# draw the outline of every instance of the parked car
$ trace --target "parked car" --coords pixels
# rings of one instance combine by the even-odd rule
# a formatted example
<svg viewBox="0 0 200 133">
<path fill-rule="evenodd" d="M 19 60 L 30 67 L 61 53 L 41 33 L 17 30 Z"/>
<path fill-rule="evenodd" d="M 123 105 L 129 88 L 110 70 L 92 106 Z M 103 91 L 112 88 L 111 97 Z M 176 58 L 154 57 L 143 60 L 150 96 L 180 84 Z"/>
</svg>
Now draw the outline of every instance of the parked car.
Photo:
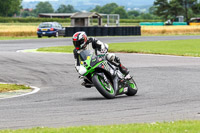
<svg viewBox="0 0 200 133">
<path fill-rule="evenodd" d="M 200 18 L 191 18 L 189 24 L 190 25 L 200 25 Z"/>
<path fill-rule="evenodd" d="M 44 22 L 42 23 L 41 23 L 37 29 L 37 34 L 39 39 L 40 38 L 43 36 L 49 36 L 47 37 L 55 36 L 53 37 L 64 36 L 65 34 L 65 28 L 61 27 L 63 26 L 57 22 Z"/>
</svg>

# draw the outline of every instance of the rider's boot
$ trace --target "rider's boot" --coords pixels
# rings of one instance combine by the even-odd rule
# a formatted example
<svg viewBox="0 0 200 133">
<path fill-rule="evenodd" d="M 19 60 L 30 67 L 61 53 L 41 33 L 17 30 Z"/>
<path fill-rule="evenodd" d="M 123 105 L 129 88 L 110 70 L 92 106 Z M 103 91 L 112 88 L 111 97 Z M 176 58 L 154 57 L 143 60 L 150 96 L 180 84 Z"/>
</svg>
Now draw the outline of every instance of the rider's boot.
<svg viewBox="0 0 200 133">
<path fill-rule="evenodd" d="M 126 67 L 121 64 L 119 57 L 116 57 L 115 60 L 119 65 L 118 66 L 120 70 L 122 73 L 123 74 L 125 75 L 125 79 L 131 79 L 132 78 L 129 73 L 129 71 Z"/>
</svg>

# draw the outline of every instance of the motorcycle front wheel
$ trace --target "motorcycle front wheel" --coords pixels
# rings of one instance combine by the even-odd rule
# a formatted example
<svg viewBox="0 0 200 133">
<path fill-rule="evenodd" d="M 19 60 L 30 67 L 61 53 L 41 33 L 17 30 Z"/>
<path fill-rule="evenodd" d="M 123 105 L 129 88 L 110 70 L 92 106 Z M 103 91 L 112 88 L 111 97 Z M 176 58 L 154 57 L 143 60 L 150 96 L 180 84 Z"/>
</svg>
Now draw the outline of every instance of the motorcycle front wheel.
<svg viewBox="0 0 200 133">
<path fill-rule="evenodd" d="M 95 74 L 92 78 L 92 81 L 94 85 L 97 89 L 104 97 L 108 99 L 112 99 L 115 98 L 115 94 L 116 94 L 112 84 L 108 78 L 108 83 L 105 82 L 104 78 L 100 76 Z"/>
<path fill-rule="evenodd" d="M 128 82 L 128 93 L 127 91 L 126 95 L 131 96 L 133 96 L 137 93 L 138 89 L 138 88 L 134 80 L 132 79 L 131 78 Z"/>
</svg>

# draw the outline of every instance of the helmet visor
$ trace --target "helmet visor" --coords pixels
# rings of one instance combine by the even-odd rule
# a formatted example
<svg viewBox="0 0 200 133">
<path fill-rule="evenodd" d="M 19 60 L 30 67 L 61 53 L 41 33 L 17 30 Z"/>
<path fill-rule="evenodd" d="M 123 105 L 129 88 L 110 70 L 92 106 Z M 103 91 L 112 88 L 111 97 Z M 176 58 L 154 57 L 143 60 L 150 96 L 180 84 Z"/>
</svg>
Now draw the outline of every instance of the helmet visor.
<svg viewBox="0 0 200 133">
<path fill-rule="evenodd" d="M 80 48 L 83 43 L 84 45 L 84 40 L 82 38 L 81 40 L 77 40 L 75 41 L 74 39 L 73 43 L 75 47 L 76 48 Z"/>
</svg>

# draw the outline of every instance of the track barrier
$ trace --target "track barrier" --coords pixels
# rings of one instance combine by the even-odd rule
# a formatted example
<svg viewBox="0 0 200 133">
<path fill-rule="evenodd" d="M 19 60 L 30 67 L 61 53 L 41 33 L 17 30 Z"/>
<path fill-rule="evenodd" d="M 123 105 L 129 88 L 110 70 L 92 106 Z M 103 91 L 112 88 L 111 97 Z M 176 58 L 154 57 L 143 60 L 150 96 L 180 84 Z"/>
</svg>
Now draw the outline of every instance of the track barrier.
<svg viewBox="0 0 200 133">
<path fill-rule="evenodd" d="M 66 27 L 65 30 L 65 35 L 66 37 L 70 37 L 73 36 L 74 33 L 80 31 L 85 31 L 88 36 L 126 36 L 135 35 L 140 36 L 141 34 L 141 27 L 139 26 L 133 26 L 131 27 Z"/>
</svg>

